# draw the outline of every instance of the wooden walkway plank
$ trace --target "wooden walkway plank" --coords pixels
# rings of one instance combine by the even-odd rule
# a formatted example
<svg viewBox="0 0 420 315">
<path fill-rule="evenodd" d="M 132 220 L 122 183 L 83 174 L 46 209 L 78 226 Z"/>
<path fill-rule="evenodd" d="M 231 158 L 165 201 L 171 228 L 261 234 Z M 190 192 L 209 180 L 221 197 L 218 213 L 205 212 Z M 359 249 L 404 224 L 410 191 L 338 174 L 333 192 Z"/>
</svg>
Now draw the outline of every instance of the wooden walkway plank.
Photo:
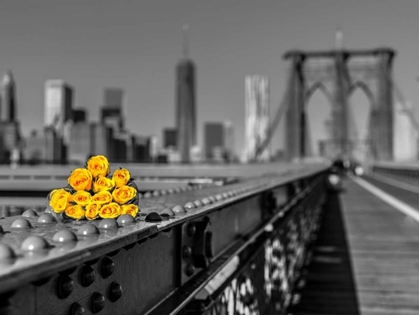
<svg viewBox="0 0 420 315">
<path fill-rule="evenodd" d="M 346 191 L 341 195 L 343 218 L 350 250 L 351 262 L 355 279 L 360 315 L 419 314 L 418 288 L 419 274 L 419 227 L 418 222 L 393 208 L 352 181 L 348 180 L 345 183 Z"/>
</svg>

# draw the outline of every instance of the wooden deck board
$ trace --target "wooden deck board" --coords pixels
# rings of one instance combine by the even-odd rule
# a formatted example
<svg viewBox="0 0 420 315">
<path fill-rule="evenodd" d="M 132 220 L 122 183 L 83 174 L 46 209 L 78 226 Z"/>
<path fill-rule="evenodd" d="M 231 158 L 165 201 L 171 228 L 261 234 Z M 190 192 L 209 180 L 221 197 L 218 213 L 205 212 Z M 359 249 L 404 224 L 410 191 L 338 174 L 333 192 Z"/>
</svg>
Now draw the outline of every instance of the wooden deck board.
<svg viewBox="0 0 420 315">
<path fill-rule="evenodd" d="M 355 279 L 360 314 L 366 315 L 387 314 L 418 314 L 419 304 L 418 298 L 419 264 L 419 224 L 411 218 L 401 213 L 365 190 L 349 179 L 345 184 L 347 189 L 341 196 L 344 223 L 350 250 L 351 262 Z"/>
</svg>

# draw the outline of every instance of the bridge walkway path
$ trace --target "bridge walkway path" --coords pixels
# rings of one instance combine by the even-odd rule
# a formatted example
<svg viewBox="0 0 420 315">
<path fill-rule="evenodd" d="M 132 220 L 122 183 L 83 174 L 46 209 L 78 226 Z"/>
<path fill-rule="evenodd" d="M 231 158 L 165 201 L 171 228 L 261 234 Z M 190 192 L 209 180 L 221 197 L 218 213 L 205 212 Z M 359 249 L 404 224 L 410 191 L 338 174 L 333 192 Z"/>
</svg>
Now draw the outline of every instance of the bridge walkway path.
<svg viewBox="0 0 420 315">
<path fill-rule="evenodd" d="M 346 178 L 344 186 L 346 191 L 338 195 L 332 195 L 326 206 L 319 234 L 311 249 L 312 254 L 295 291 L 298 302 L 288 309 L 288 314 L 298 315 L 323 314 L 386 315 L 419 314 L 418 294 L 419 272 L 419 227 L 418 222 L 393 208 L 351 180 Z"/>
</svg>

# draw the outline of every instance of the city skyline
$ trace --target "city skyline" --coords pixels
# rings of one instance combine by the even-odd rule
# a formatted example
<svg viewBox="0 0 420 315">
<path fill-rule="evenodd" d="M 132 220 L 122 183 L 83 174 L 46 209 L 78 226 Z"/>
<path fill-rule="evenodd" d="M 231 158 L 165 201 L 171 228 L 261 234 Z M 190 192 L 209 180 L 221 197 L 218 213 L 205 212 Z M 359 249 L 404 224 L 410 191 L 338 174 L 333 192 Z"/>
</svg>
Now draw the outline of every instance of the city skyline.
<svg viewBox="0 0 420 315">
<path fill-rule="evenodd" d="M 75 108 L 85 107 L 92 121 L 98 121 L 102 90 L 108 86 L 119 86 L 127 92 L 127 128 L 135 134 L 160 135 L 163 128 L 174 126 L 175 108 L 174 68 L 182 53 L 181 27 L 187 21 L 190 25 L 191 46 L 189 55 L 197 66 L 197 125 L 202 126 L 205 120 L 221 121 L 227 118 L 235 124 L 236 152 L 240 153 L 243 146 L 244 120 L 243 77 L 253 73 L 266 74 L 272 82 L 270 112 L 275 112 L 284 92 L 287 63 L 281 60 L 281 56 L 286 50 L 295 48 L 316 50 L 334 48 L 334 32 L 339 25 L 343 32 L 343 48 L 371 48 L 379 46 L 390 46 L 398 49 L 394 67 L 394 75 L 406 99 L 414 104 L 418 105 L 418 27 L 418 2 L 405 1 L 403 5 L 390 1 L 363 1 L 348 3 L 337 1 L 321 1 L 316 4 L 303 1 L 263 2 L 259 4 L 243 4 L 238 2 L 205 4 L 199 7 L 188 1 L 165 2 L 165 10 L 159 5 L 159 1 L 154 4 L 115 4 L 105 1 L 87 4 L 81 7 L 79 2 L 68 2 L 63 6 L 55 6 L 47 1 L 41 1 L 42 5 L 27 4 L 26 10 L 19 9 L 13 2 L 6 2 L 0 15 L 0 70 L 3 74 L 9 67 L 15 75 L 17 87 L 17 116 L 21 123 L 23 134 L 27 135 L 33 129 L 41 129 L 43 114 L 43 83 L 50 78 L 62 78 L 75 88 Z M 318 135 L 325 117 L 315 113 L 310 124 Z M 282 134 L 278 128 L 273 139 L 273 152 L 280 147 Z M 363 108 L 369 102 L 359 93 L 351 99 Z M 315 94 L 310 104 L 326 102 L 321 96 Z M 203 145 L 203 131 L 198 127 L 198 144 Z M 388 22 L 392 20 L 398 21 L 398 27 Z M 57 19 L 64 11 L 67 18 Z M 97 13 L 94 20 L 90 19 L 93 12 Z M 417 115 L 419 106 L 414 106 Z M 315 112 L 327 112 L 323 109 Z"/>
</svg>

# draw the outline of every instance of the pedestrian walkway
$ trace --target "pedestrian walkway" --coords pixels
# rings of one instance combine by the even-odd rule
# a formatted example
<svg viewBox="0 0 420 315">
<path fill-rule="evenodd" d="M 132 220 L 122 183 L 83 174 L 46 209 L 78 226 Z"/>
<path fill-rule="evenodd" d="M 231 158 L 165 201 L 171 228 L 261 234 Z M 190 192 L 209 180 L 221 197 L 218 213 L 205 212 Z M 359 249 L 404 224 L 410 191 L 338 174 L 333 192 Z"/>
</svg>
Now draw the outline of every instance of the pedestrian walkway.
<svg viewBox="0 0 420 315">
<path fill-rule="evenodd" d="M 347 179 L 345 186 L 347 191 L 341 195 L 343 215 L 355 281 L 360 312 L 363 315 L 377 315 L 419 314 L 419 308 L 419 227 L 418 222 L 396 210 L 352 181 Z"/>
<path fill-rule="evenodd" d="M 299 315 L 319 314 L 386 315 L 418 314 L 419 252 L 418 222 L 393 208 L 348 178 L 345 182 L 345 190 L 341 195 L 331 194 L 326 205 L 318 237 L 311 247 L 311 255 L 294 292 L 294 304 L 288 309 L 288 314 Z"/>
</svg>

